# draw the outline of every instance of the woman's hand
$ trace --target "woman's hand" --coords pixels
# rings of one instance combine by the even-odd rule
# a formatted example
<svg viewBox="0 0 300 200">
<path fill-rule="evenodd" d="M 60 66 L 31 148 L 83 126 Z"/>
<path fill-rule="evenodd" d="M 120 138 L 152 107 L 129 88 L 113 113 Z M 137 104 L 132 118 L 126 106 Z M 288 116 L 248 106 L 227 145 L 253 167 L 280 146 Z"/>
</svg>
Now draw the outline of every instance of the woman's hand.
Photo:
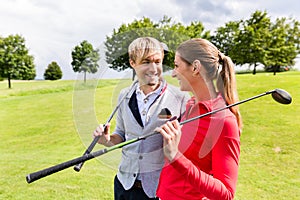
<svg viewBox="0 0 300 200">
<path fill-rule="evenodd" d="M 174 121 L 169 121 L 155 131 L 160 132 L 164 139 L 164 154 L 166 158 L 170 161 L 172 161 L 175 157 L 178 152 L 178 145 L 180 140 L 181 134 L 181 126 L 178 121 L 179 120 L 172 120 Z"/>
</svg>

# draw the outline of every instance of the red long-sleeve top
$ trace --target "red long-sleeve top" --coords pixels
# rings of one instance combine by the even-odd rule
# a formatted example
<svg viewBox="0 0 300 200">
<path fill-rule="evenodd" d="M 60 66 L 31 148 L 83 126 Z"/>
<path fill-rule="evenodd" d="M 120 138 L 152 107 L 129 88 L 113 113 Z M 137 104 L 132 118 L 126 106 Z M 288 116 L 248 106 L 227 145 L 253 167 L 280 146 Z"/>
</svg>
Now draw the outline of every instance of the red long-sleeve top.
<svg viewBox="0 0 300 200">
<path fill-rule="evenodd" d="M 166 161 L 165 165 L 161 173 L 160 180 L 157 192 L 157 196 L 163 200 L 189 200 L 212 199 L 233 199 L 236 187 L 238 175 L 238 168 L 240 149 L 240 134 L 236 119 L 232 112 L 228 108 L 215 114 L 207 116 L 197 120 L 184 124 L 182 128 L 182 134 L 179 146 L 179 152 L 173 162 Z M 195 98 L 190 99 L 186 107 L 186 113 L 182 120 L 188 119 L 226 106 L 222 96 L 218 95 L 217 99 L 201 102 L 195 104 Z"/>
</svg>

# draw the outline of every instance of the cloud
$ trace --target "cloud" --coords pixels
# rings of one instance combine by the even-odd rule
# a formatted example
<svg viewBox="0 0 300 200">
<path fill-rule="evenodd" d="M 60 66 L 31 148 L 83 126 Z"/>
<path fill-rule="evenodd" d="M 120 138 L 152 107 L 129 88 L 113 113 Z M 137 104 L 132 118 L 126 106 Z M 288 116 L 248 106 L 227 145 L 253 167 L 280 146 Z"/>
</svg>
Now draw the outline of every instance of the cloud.
<svg viewBox="0 0 300 200">
<path fill-rule="evenodd" d="M 0 35 L 5 37 L 10 34 L 20 34 L 26 39 L 26 45 L 29 49 L 29 53 L 35 57 L 35 62 L 37 69 L 37 78 L 43 78 L 44 71 L 48 64 L 55 60 L 62 68 L 65 79 L 71 79 L 78 74 L 73 73 L 71 65 L 71 52 L 74 47 L 84 40 L 89 41 L 95 47 L 100 47 L 105 40 L 106 36 L 111 35 L 113 30 L 118 28 L 123 23 L 129 23 L 144 16 L 149 18 L 157 22 L 165 15 L 172 18 L 174 21 L 188 24 L 192 21 L 201 21 L 207 30 L 215 30 L 218 26 L 223 26 L 225 22 L 249 18 L 252 13 L 256 10 L 266 10 L 273 20 L 278 17 L 292 17 L 300 21 L 299 3 L 298 0 L 275 0 L 271 1 L 249 0 L 188 0 L 184 1 L 178 0 L 146 0 L 142 1 L 124 0 L 88 0 L 84 1 L 76 0 L 62 0 L 58 1 L 48 0 L 0 0 Z"/>
<path fill-rule="evenodd" d="M 175 0 L 174 2 L 179 5 L 181 6 L 182 20 L 187 23 L 188 23 L 195 20 L 207 23 L 214 23 L 218 21 L 218 19 L 222 19 L 222 16 L 226 15 L 228 16 L 232 14 L 232 11 L 226 3 L 226 1 L 214 1 L 198 0 L 200 1 L 189 0 L 185 1 Z"/>
</svg>

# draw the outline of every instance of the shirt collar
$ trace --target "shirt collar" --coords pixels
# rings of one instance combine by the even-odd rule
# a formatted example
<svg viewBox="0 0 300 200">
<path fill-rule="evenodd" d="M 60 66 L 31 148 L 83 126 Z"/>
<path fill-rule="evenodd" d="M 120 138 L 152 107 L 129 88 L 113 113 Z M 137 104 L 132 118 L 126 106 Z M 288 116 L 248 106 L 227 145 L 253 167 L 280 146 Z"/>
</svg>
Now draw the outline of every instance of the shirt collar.
<svg viewBox="0 0 300 200">
<path fill-rule="evenodd" d="M 207 112 L 209 112 L 215 109 L 219 109 L 222 106 L 226 106 L 226 104 L 221 94 L 222 93 L 218 93 L 217 97 L 213 99 L 210 100 L 202 101 L 196 103 L 196 98 L 194 96 L 189 99 L 186 106 L 186 110 L 189 111 L 194 107 L 197 105 L 197 109 L 198 107 L 202 107 L 205 108 Z"/>
</svg>

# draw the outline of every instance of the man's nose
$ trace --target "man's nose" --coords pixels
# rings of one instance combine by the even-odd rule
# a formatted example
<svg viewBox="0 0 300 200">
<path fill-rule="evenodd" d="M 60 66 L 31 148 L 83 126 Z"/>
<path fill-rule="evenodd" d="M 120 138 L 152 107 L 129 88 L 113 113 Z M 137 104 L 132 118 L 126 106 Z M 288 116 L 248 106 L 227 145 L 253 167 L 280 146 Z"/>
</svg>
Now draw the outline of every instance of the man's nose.
<svg viewBox="0 0 300 200">
<path fill-rule="evenodd" d="M 149 68 L 150 70 L 157 71 L 158 65 L 154 62 L 150 62 L 149 64 Z"/>
</svg>

